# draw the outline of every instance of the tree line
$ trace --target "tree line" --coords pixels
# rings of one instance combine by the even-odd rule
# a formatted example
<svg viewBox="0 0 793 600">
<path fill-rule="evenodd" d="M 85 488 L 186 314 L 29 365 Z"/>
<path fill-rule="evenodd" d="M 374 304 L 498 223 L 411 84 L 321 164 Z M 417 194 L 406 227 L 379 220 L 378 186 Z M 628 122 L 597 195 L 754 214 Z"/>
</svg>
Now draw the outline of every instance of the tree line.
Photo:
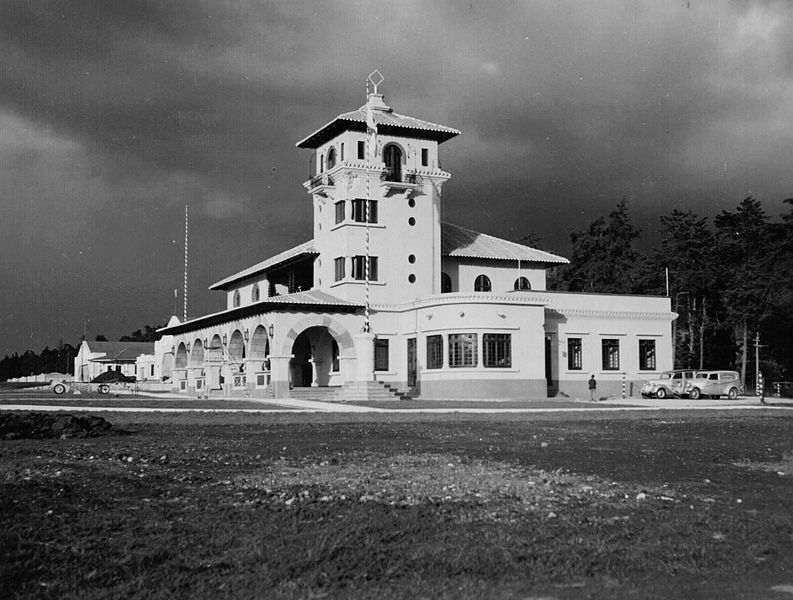
<svg viewBox="0 0 793 600">
<path fill-rule="evenodd" d="M 61 341 L 55 349 L 47 346 L 39 353 L 29 350 L 21 354 L 6 355 L 0 362 L 0 381 L 6 381 L 10 379 L 43 373 L 61 373 L 74 374 L 74 359 L 78 352 L 82 340 L 75 346 Z M 147 325 L 143 329 L 136 330 L 132 334 L 121 336 L 118 341 L 141 342 L 153 342 L 159 340 L 161 336 L 156 330 L 165 325 L 154 327 Z M 99 334 L 95 337 L 95 341 L 108 341 L 104 335 Z"/>
<path fill-rule="evenodd" d="M 723 211 L 710 220 L 692 212 L 675 210 L 660 219 L 660 239 L 648 252 L 640 250 L 637 243 L 642 233 L 631 221 L 626 202 L 620 201 L 612 212 L 596 219 L 586 229 L 573 231 L 570 236 L 572 251 L 570 264 L 557 268 L 549 274 L 549 289 L 602 293 L 667 295 L 671 297 L 672 310 L 680 315 L 672 326 L 674 338 L 674 364 L 676 368 L 726 368 L 739 370 L 745 383 L 754 383 L 755 346 L 759 335 L 760 370 L 766 382 L 793 379 L 793 199 L 784 200 L 781 219 L 771 219 L 758 200 L 748 196 L 732 211 Z"/>
</svg>

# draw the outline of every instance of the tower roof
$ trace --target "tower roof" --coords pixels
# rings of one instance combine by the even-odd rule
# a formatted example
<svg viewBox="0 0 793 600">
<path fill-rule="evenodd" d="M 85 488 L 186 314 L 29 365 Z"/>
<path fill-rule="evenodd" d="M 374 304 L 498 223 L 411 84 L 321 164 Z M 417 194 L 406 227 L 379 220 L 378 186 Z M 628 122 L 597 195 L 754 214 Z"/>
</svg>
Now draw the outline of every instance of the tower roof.
<svg viewBox="0 0 793 600">
<path fill-rule="evenodd" d="M 366 116 L 367 106 L 371 106 L 375 123 L 378 129 L 378 133 L 398 136 L 433 140 L 442 143 L 460 134 L 460 131 L 449 127 L 397 113 L 384 103 L 382 94 L 370 94 L 367 104 L 354 111 L 341 114 L 325 125 L 297 143 L 297 147 L 302 148 L 315 149 L 341 132 L 347 130 L 366 132 Z"/>
<path fill-rule="evenodd" d="M 548 264 L 565 264 L 569 262 L 566 258 L 544 251 L 482 233 L 449 223 L 443 222 L 441 226 L 441 255 L 446 256 L 496 260 L 515 260 Z"/>
</svg>

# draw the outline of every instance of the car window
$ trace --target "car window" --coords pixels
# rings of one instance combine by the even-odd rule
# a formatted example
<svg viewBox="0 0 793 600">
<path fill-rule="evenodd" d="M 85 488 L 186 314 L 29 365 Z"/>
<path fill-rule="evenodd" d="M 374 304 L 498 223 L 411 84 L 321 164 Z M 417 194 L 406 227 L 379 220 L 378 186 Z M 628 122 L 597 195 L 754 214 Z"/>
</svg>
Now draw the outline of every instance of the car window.
<svg viewBox="0 0 793 600">
<path fill-rule="evenodd" d="M 676 380 L 678 380 L 682 378 L 682 374 L 680 373 L 674 373 L 672 378 Z"/>
<path fill-rule="evenodd" d="M 726 373 L 722 375 L 722 380 L 727 381 L 731 381 L 736 379 L 736 375 L 732 373 Z"/>
<path fill-rule="evenodd" d="M 663 380 L 670 379 L 672 376 L 672 374 L 670 373 L 662 373 L 660 379 Z"/>
<path fill-rule="evenodd" d="M 708 375 L 708 379 L 711 380 L 718 380 L 718 374 L 716 373 L 712 373 Z"/>
</svg>

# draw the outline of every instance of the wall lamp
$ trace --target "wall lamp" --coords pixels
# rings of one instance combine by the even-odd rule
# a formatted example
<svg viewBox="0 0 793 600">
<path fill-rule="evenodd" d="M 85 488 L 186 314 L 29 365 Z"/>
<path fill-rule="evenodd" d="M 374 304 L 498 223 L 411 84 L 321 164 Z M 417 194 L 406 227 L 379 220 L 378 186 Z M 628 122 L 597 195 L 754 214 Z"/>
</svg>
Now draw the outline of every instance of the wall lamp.
<svg viewBox="0 0 793 600">
<path fill-rule="evenodd" d="M 225 347 L 227 344 L 227 334 L 224 333 L 222 337 L 222 343 Z"/>
<path fill-rule="evenodd" d="M 249 339 L 249 330 L 246 328 L 244 332 L 244 340 L 247 342 Z"/>
<path fill-rule="evenodd" d="M 272 324 L 269 325 L 268 333 L 270 338 L 273 338 L 274 336 L 274 325 Z"/>
</svg>

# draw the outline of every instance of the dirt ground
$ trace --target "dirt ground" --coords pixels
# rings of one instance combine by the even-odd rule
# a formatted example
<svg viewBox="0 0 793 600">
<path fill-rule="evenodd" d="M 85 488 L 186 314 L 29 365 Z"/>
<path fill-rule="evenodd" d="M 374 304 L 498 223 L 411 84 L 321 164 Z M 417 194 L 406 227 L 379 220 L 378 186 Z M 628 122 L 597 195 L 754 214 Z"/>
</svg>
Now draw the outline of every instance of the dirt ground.
<svg viewBox="0 0 793 600">
<path fill-rule="evenodd" d="M 716 598 L 791 598 L 793 592 L 793 419 L 788 412 L 553 415 L 491 415 L 103 414 L 117 428 L 130 434 L 82 438 L 0 440 L 0 551 L 0 597 L 7 598 Z"/>
</svg>

